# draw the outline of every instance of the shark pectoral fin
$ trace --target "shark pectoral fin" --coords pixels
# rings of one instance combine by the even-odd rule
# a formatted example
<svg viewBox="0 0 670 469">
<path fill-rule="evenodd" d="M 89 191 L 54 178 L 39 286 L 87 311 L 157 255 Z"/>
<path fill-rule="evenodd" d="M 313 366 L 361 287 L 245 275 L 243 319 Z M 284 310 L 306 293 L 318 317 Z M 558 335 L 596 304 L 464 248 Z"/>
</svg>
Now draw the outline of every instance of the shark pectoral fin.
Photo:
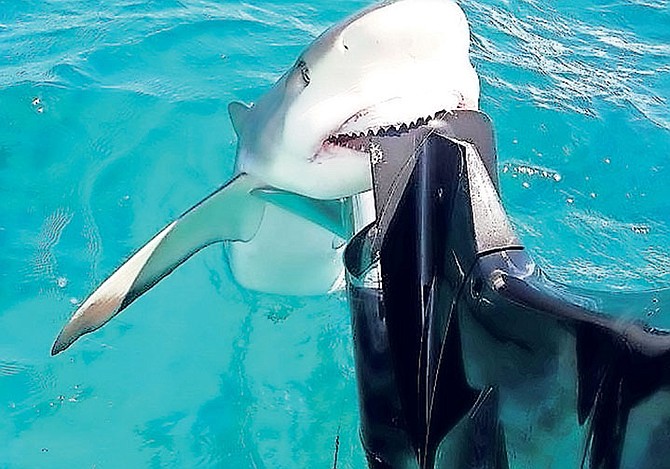
<svg viewBox="0 0 670 469">
<path fill-rule="evenodd" d="M 330 231 L 346 241 L 352 234 L 352 222 L 348 216 L 349 210 L 345 210 L 347 202 L 345 199 L 323 200 L 319 199 L 315 199 L 279 189 L 268 187 L 256 188 L 252 193 L 259 198 L 300 216 Z"/>
<path fill-rule="evenodd" d="M 228 104 L 228 108 L 229 114 L 235 131 L 238 136 L 242 133 L 242 130 L 245 125 L 247 119 L 252 108 L 240 102 L 235 101 Z"/>
<path fill-rule="evenodd" d="M 245 174 L 241 174 L 189 210 L 162 230 L 134 254 L 94 291 L 76 311 L 58 335 L 50 352 L 53 356 L 66 349 L 81 336 L 102 326 L 199 250 L 211 244 L 225 240 L 246 241 L 252 238 L 259 226 L 263 216 L 265 202 L 251 195 L 251 191 L 258 186 L 256 180 Z"/>
</svg>

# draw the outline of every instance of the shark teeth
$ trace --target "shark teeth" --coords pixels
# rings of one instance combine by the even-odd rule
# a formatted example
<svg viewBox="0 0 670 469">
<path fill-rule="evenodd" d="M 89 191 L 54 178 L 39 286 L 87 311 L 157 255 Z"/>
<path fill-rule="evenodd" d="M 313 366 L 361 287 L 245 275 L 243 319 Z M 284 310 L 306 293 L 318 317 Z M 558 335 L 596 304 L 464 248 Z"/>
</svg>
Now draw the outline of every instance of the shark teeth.
<svg viewBox="0 0 670 469">
<path fill-rule="evenodd" d="M 380 126 L 367 129 L 357 132 L 351 132 L 343 134 L 332 135 L 325 140 L 325 143 L 343 147 L 359 151 L 366 151 L 368 140 L 369 137 L 378 136 L 398 136 L 406 133 L 412 130 L 428 124 L 432 121 L 441 119 L 449 111 L 441 110 L 430 115 L 420 117 L 415 120 L 408 123 L 402 122 L 395 124 Z"/>
</svg>

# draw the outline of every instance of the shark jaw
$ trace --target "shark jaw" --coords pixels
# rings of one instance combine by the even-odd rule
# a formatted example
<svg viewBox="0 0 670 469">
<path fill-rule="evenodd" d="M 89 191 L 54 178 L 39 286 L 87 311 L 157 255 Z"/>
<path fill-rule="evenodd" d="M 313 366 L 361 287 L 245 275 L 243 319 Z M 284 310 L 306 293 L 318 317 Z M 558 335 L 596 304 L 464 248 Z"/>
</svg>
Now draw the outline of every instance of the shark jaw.
<svg viewBox="0 0 670 469">
<path fill-rule="evenodd" d="M 322 143 L 320 149 L 312 156 L 312 161 L 316 161 L 320 158 L 329 157 L 336 157 L 340 152 L 359 153 L 361 157 L 367 157 L 371 141 L 371 137 L 390 137 L 402 135 L 420 127 L 428 125 L 433 121 L 438 120 L 445 116 L 449 111 L 444 109 L 424 117 L 420 117 L 412 121 L 385 125 L 379 125 L 358 130 L 350 124 L 350 120 L 357 120 L 361 117 L 356 115 L 346 122 L 334 133 L 326 138 Z"/>
</svg>

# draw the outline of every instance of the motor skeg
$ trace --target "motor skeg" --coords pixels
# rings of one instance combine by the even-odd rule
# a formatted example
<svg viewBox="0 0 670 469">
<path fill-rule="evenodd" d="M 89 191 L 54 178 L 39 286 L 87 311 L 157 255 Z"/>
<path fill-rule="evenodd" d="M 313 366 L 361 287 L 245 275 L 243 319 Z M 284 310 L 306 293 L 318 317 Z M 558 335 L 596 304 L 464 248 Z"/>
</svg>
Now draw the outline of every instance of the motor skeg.
<svg viewBox="0 0 670 469">
<path fill-rule="evenodd" d="M 372 169 L 378 217 L 376 222 L 355 236 L 345 253 L 350 293 L 362 423 L 361 435 L 371 468 L 412 467 L 411 460 L 422 469 L 434 467 L 438 447 L 459 422 L 470 414 L 472 418 L 460 433 L 462 440 L 459 467 L 507 469 L 504 441 L 498 420 L 495 388 L 473 389 L 467 381 L 461 353 L 462 346 L 457 305 L 465 278 L 444 280 L 449 244 L 444 242 L 450 235 L 449 223 L 456 198 L 452 191 L 458 188 L 457 180 L 462 162 L 459 144 L 447 139 L 434 140 L 428 145 L 435 128 L 427 128 L 396 138 L 376 139 L 382 158 Z M 467 139 L 468 122 L 486 118 L 482 115 L 463 114 L 460 121 L 453 119 L 439 124 L 447 134 L 451 128 L 467 127 L 461 133 Z M 484 153 L 495 163 L 495 155 L 491 135 L 480 135 Z M 484 413 L 489 417 L 483 420 L 475 408 L 486 409 L 494 409 Z M 481 434 L 496 435 L 491 441 L 480 442 Z"/>
</svg>

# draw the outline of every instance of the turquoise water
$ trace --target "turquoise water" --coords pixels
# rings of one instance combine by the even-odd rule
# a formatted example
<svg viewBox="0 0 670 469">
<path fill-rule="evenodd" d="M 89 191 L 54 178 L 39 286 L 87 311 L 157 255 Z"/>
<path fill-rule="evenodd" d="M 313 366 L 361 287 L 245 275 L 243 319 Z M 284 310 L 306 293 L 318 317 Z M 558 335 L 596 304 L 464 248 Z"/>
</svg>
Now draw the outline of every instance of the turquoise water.
<svg viewBox="0 0 670 469">
<path fill-rule="evenodd" d="M 364 468 L 358 437 L 355 382 L 347 306 L 343 294 L 314 298 L 281 297 L 245 291 L 234 284 L 217 247 L 199 254 L 106 327 L 55 358 L 48 357 L 52 340 L 77 303 L 125 257 L 174 217 L 226 181 L 232 175 L 235 139 L 225 108 L 229 100 L 253 101 L 275 81 L 308 42 L 327 26 L 371 2 L 349 0 L 300 2 L 166 1 L 58 1 L 0 0 L 0 254 L 0 467 L 332 467 L 336 434 L 340 435 L 339 467 Z M 492 116 L 497 129 L 504 200 L 517 229 L 551 278 L 579 287 L 636 290 L 670 286 L 670 5 L 667 0 L 601 1 L 581 0 L 564 4 L 515 0 L 462 1 L 474 32 L 473 60 L 482 80 L 482 109 Z M 670 326 L 670 318 L 661 316 L 654 321 Z"/>
</svg>

